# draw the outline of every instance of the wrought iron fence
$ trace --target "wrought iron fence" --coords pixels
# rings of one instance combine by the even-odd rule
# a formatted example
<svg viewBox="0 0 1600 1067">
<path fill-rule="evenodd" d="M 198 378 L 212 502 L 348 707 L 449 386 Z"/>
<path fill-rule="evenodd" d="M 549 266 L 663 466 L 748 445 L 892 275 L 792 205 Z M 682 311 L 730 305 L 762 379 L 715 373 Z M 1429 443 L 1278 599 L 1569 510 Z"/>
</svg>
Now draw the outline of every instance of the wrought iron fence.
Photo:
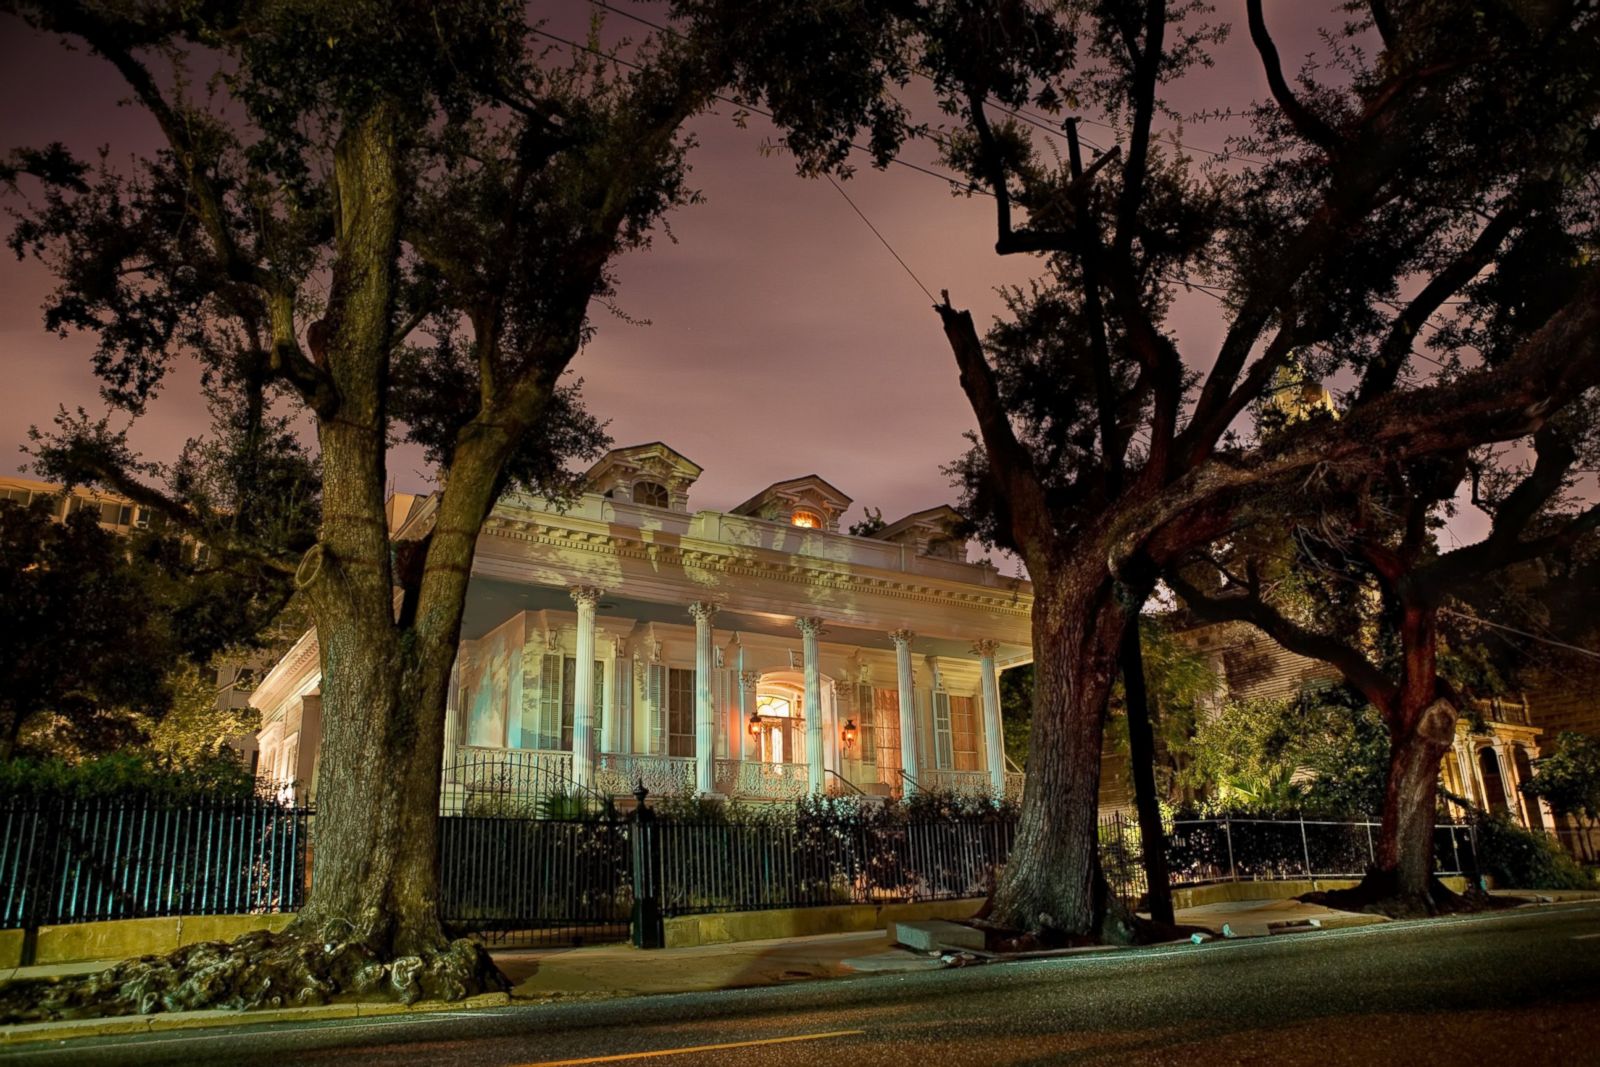
<svg viewBox="0 0 1600 1067">
<path fill-rule="evenodd" d="M 994 869 L 1008 857 L 1015 835 L 1015 821 L 1009 818 L 972 818 L 926 822 L 804 826 L 648 821 L 641 826 L 649 870 L 641 873 L 655 890 L 662 916 L 710 912 L 853 903 L 904 902 L 984 895 L 991 883 Z"/>
<path fill-rule="evenodd" d="M 309 811 L 262 798 L 171 800 L 142 797 L 88 799 L 13 797 L 0 801 L 0 928 L 157 916 L 292 911 L 301 905 L 307 885 Z"/>
<path fill-rule="evenodd" d="M 616 817 L 544 818 L 450 816 L 440 819 L 440 904 L 442 918 L 452 932 L 499 943 L 579 943 L 597 940 L 621 940 L 627 936 L 633 900 L 631 822 Z"/>
<path fill-rule="evenodd" d="M 1169 878 L 1174 887 L 1225 881 L 1252 881 L 1315 878 L 1360 878 L 1376 861 L 1377 822 L 1304 819 L 1224 818 L 1172 820 L 1166 827 Z M 1136 822 L 1118 812 L 1100 819 L 1101 860 L 1113 892 L 1132 905 L 1147 891 L 1140 832 Z M 1450 876 L 1476 870 L 1473 831 L 1469 824 L 1442 823 L 1435 826 L 1434 857 L 1436 874 Z"/>
</svg>

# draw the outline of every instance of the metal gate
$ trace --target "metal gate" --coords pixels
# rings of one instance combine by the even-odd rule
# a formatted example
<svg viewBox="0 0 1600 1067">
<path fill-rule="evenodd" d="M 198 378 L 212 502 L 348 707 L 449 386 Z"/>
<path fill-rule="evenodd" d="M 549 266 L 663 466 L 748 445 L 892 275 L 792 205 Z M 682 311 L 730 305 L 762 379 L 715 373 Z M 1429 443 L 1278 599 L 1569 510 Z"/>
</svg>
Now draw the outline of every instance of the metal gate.
<svg viewBox="0 0 1600 1067">
<path fill-rule="evenodd" d="M 536 753 L 469 754 L 444 771 L 439 832 L 440 909 L 447 928 L 456 936 L 470 936 L 495 944 L 576 944 L 627 939 L 633 902 L 631 825 L 609 798 L 577 785 Z"/>
</svg>

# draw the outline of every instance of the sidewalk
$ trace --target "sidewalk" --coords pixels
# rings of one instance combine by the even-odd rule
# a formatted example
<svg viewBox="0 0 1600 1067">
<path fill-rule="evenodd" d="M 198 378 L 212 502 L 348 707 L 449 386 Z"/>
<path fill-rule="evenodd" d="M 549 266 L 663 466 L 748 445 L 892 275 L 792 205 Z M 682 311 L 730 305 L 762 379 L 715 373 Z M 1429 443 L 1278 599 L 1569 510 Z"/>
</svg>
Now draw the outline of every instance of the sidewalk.
<svg viewBox="0 0 1600 1067">
<path fill-rule="evenodd" d="M 624 944 L 561 948 L 503 949 L 492 955 L 514 985 L 510 998 L 500 993 L 453 1004 L 342 1004 L 250 1012 L 211 1011 L 33 1024 L 0 1028 L 0 1046 L 20 1042 L 246 1024 L 331 1019 L 538 1003 L 556 1000 L 708 991 L 776 985 L 854 975 L 941 969 L 942 960 L 895 947 L 884 930 L 672 949 L 640 950 Z M 1219 936 L 1268 936 L 1286 929 L 1328 929 L 1387 921 L 1383 917 L 1352 914 L 1290 899 L 1206 905 L 1177 911 L 1178 924 L 1209 928 Z M 14 978 L 49 977 L 98 970 L 108 961 L 23 968 L 0 974 L 0 982 Z M 1546 903 L 1600 898 L 1600 893 L 1588 891 L 1503 892 Z"/>
</svg>

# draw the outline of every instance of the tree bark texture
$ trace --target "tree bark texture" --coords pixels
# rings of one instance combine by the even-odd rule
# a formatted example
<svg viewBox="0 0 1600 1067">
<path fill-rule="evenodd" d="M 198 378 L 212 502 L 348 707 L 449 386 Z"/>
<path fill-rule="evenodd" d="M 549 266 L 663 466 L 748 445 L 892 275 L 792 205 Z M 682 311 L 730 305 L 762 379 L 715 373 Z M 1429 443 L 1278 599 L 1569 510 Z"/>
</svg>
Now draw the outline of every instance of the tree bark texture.
<svg viewBox="0 0 1600 1067">
<path fill-rule="evenodd" d="M 1085 553 L 1082 562 L 1054 573 L 1036 567 L 1032 630 L 1035 658 L 1034 704 L 1026 782 L 1015 847 L 995 890 L 991 919 L 998 924 L 1038 933 L 1047 940 L 1099 939 L 1104 935 L 1109 901 L 1099 855 L 1099 795 L 1102 734 L 1107 703 L 1117 670 L 1117 654 L 1129 613 L 1116 599 L 1100 555 Z"/>
</svg>

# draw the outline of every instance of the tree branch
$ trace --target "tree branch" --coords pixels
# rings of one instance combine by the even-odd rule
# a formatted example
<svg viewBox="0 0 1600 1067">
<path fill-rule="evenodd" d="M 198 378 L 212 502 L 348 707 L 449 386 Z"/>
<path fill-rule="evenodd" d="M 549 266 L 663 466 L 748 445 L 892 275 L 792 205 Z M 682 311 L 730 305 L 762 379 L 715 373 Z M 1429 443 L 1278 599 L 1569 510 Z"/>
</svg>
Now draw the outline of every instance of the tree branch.
<svg viewBox="0 0 1600 1067">
<path fill-rule="evenodd" d="M 1264 632 L 1286 650 L 1329 664 L 1376 707 L 1387 721 L 1391 717 L 1399 688 L 1357 648 L 1330 636 L 1302 627 L 1256 596 L 1243 592 L 1236 596 L 1208 597 L 1173 569 L 1164 576 L 1167 583 L 1182 599 L 1187 607 L 1199 617 L 1212 622 L 1245 622 Z"/>
<path fill-rule="evenodd" d="M 1247 0 L 1247 16 L 1251 38 L 1262 61 L 1263 69 L 1274 98 L 1295 129 L 1306 139 L 1332 155 L 1341 147 L 1341 138 L 1333 129 L 1295 97 L 1284 76 L 1276 47 L 1265 25 L 1261 0 Z"/>
<path fill-rule="evenodd" d="M 976 416 L 991 471 L 1007 500 L 1013 527 L 1013 539 L 1019 549 L 1042 548 L 1049 543 L 1050 524 L 1045 510 L 1044 493 L 1030 454 L 1017 439 L 969 311 L 954 309 L 946 292 L 943 304 L 935 305 L 960 372 L 960 382 Z"/>
</svg>

